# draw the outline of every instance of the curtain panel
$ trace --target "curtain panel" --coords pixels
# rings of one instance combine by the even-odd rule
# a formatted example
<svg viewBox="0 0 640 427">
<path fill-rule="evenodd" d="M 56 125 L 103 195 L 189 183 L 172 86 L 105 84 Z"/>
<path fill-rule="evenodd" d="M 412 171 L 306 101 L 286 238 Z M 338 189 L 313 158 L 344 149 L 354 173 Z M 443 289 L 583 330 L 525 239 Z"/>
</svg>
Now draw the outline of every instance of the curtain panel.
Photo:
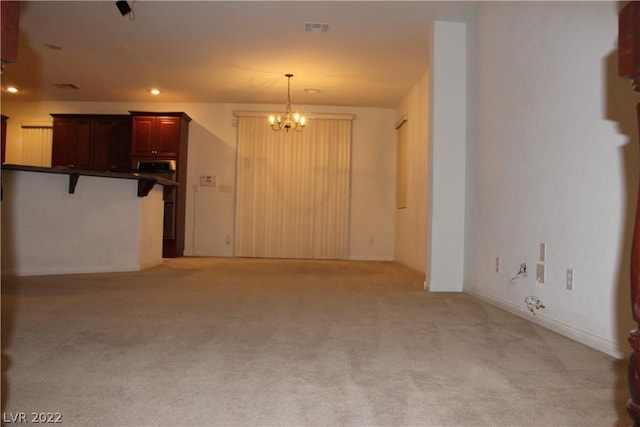
<svg viewBox="0 0 640 427">
<path fill-rule="evenodd" d="M 52 154 L 52 134 L 53 130 L 51 126 L 22 126 L 23 138 L 23 144 L 22 149 L 21 164 L 25 165 L 50 167 Z"/>
<path fill-rule="evenodd" d="M 344 259 L 348 257 L 351 133 L 351 119 L 314 119 L 303 131 L 275 132 L 268 126 L 264 117 L 238 116 L 238 135 L 236 219 L 236 256 L 245 257 Z"/>
</svg>

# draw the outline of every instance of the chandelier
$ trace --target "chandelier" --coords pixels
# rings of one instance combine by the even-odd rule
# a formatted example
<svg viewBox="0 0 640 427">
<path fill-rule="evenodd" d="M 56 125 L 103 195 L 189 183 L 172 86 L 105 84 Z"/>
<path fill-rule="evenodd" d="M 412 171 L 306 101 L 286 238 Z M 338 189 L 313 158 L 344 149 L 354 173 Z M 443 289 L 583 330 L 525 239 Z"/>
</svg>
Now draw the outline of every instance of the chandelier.
<svg viewBox="0 0 640 427">
<path fill-rule="evenodd" d="M 269 116 L 268 123 L 274 131 L 279 131 L 283 129 L 287 132 L 290 130 L 301 131 L 306 123 L 306 118 L 297 113 L 292 113 L 290 98 L 290 80 L 293 74 L 285 74 L 288 80 L 287 100 L 286 109 L 284 116 L 280 114 L 276 116 L 273 115 Z"/>
</svg>

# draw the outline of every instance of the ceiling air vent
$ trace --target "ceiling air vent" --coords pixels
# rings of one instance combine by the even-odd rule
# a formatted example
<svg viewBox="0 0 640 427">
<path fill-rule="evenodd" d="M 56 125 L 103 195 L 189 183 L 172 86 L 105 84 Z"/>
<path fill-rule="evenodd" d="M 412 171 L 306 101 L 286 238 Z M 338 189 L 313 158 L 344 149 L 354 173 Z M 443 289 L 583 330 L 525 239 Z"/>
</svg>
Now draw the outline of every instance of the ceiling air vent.
<svg viewBox="0 0 640 427">
<path fill-rule="evenodd" d="M 80 88 L 75 85 L 71 83 L 58 83 L 53 85 L 57 87 L 57 88 L 65 90 L 77 90 Z"/>
<path fill-rule="evenodd" d="M 329 23 L 311 22 L 306 22 L 305 25 L 305 32 L 314 33 L 319 33 L 328 32 L 329 30 Z"/>
</svg>

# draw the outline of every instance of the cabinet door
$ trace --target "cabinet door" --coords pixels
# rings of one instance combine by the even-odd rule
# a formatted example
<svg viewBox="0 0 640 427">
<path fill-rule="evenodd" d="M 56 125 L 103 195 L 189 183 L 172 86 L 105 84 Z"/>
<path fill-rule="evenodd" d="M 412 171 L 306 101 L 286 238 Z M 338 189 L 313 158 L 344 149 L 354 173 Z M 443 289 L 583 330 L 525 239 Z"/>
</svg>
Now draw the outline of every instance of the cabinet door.
<svg viewBox="0 0 640 427">
<path fill-rule="evenodd" d="M 5 163 L 6 145 L 6 139 L 7 123 L 8 117 L 3 115 L 1 117 L 1 124 L 2 124 L 0 137 L 1 139 L 1 156 L 0 158 L 2 163 Z"/>
<path fill-rule="evenodd" d="M 70 167 L 72 160 L 72 153 L 73 147 L 72 138 L 74 131 L 74 125 L 72 120 L 55 119 L 53 123 L 52 154 L 52 167 Z"/>
<path fill-rule="evenodd" d="M 180 119 L 176 117 L 157 117 L 157 126 L 156 155 L 163 157 L 177 158 L 178 156 L 180 144 Z"/>
<path fill-rule="evenodd" d="M 93 164 L 92 169 L 98 171 L 129 172 L 131 168 L 130 153 L 131 155 L 131 136 L 130 121 L 126 119 L 104 119 L 100 118 L 95 120 L 94 124 L 93 143 Z"/>
<path fill-rule="evenodd" d="M 155 117 L 140 117 L 133 117 L 132 132 L 132 149 L 131 154 L 134 156 L 141 156 L 146 157 L 154 155 L 155 148 L 154 137 Z"/>
<path fill-rule="evenodd" d="M 113 134 L 112 133 L 113 138 L 111 142 L 110 155 L 111 170 L 115 172 L 131 172 L 132 167 L 131 156 L 131 118 L 124 118 L 115 123 Z"/>
<path fill-rule="evenodd" d="M 92 153 L 93 149 L 92 145 L 93 131 L 94 124 L 92 120 L 81 119 L 76 121 L 75 134 L 74 149 L 72 153 L 72 162 L 70 167 L 78 169 L 91 170 L 93 165 Z"/>
<path fill-rule="evenodd" d="M 111 158 L 111 142 L 114 138 L 113 137 L 115 125 L 115 122 L 111 120 L 96 120 L 95 125 L 93 147 L 93 169 L 99 171 L 108 171 L 112 169 Z"/>
</svg>

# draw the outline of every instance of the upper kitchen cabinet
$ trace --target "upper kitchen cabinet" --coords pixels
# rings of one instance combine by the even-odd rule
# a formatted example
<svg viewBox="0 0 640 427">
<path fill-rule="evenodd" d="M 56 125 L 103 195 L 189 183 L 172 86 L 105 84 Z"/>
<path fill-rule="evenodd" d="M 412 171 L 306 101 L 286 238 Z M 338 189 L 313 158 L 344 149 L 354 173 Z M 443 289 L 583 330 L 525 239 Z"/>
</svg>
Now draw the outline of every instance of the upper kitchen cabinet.
<svg viewBox="0 0 640 427">
<path fill-rule="evenodd" d="M 93 132 L 93 169 L 102 171 L 125 172 L 131 172 L 131 161 L 130 157 L 131 145 L 131 116 L 119 116 L 114 118 L 110 118 L 106 117 L 100 120 L 95 120 Z"/>
<path fill-rule="evenodd" d="M 131 146 L 131 117 L 127 115 L 87 115 L 65 114 L 52 114 L 53 120 L 52 157 L 52 167 L 62 167 L 75 169 L 120 172 L 129 172 L 131 168 L 130 154 Z"/>
<path fill-rule="evenodd" d="M 18 57 L 18 45 L 19 33 L 20 11 L 21 5 L 19 1 L 0 1 L 0 44 L 2 48 L 0 52 L 1 60 L 1 64 L 17 62 Z"/>
<path fill-rule="evenodd" d="M 3 115 L 1 115 L 1 132 L 0 136 L 1 148 L 1 162 L 5 164 L 5 160 L 6 156 L 5 157 L 6 149 L 6 137 L 7 125 L 7 121 L 10 117 Z"/>
<path fill-rule="evenodd" d="M 135 112 L 130 112 L 133 118 L 132 129 L 132 157 L 136 159 L 178 159 L 181 153 L 186 153 L 188 134 L 188 124 L 192 119 L 183 112 L 167 113 Z"/>
</svg>

